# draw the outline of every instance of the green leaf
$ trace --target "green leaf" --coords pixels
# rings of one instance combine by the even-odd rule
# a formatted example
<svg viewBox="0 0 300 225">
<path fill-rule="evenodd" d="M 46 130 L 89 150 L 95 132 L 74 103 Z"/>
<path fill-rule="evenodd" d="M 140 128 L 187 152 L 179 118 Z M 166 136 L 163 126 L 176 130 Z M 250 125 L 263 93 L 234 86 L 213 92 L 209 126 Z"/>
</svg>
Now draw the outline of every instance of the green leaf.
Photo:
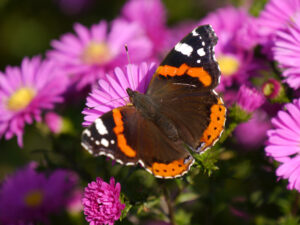
<svg viewBox="0 0 300 225">
<path fill-rule="evenodd" d="M 176 224 L 179 225 L 190 225 L 192 214 L 191 212 L 186 212 L 186 211 L 182 209 L 178 209 L 180 210 L 176 211 L 175 218 Z"/>
<path fill-rule="evenodd" d="M 186 192 L 188 193 L 183 193 L 179 195 L 176 199 L 175 203 L 178 204 L 186 202 L 195 200 L 199 198 L 199 194 L 191 192 Z"/>
</svg>

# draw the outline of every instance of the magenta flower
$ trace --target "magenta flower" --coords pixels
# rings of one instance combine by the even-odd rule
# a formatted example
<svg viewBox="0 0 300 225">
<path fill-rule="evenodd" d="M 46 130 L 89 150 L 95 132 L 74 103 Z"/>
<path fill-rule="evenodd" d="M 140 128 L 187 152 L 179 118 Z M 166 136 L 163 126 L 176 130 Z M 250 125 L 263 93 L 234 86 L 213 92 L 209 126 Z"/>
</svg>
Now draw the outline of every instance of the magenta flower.
<svg viewBox="0 0 300 225">
<path fill-rule="evenodd" d="M 46 222 L 49 214 L 57 212 L 65 206 L 69 200 L 69 197 L 77 183 L 77 178 L 73 173 L 62 170 L 57 170 L 46 176 L 46 174 L 35 171 L 33 163 L 18 171 L 5 179 L 0 189 L 0 224 L 18 224 L 21 220 L 24 224 L 28 224 L 32 222 Z"/>
<path fill-rule="evenodd" d="M 267 131 L 268 139 L 268 143 L 265 149 L 266 155 L 272 157 L 277 161 L 282 164 L 277 168 L 276 173 L 279 178 L 289 179 L 288 189 L 295 189 L 300 191 L 300 155 L 299 157 L 300 149 L 299 141 L 300 139 L 300 98 L 292 103 L 285 104 L 285 111 L 279 111 L 276 117 L 271 120 L 274 127 L 274 129 Z"/>
<path fill-rule="evenodd" d="M 252 149 L 256 149 L 262 146 L 267 138 L 267 130 L 271 129 L 271 124 L 267 115 L 264 111 L 258 110 L 257 111 L 253 113 L 253 116 L 249 121 L 239 124 L 236 128 L 234 132 L 236 138 L 239 143 L 244 149 L 248 150 Z"/>
<path fill-rule="evenodd" d="M 42 110 L 48 110 L 54 108 L 54 103 L 58 103 L 64 101 L 61 96 L 64 92 L 68 83 L 66 79 L 61 75 L 52 62 L 48 60 L 42 61 L 40 57 L 35 57 L 31 59 L 27 58 L 24 59 L 20 67 L 14 67 L 8 66 L 5 71 L 5 73 L 0 72 L 0 137 L 5 136 L 6 139 L 9 139 L 16 135 L 18 139 L 19 146 L 23 145 L 22 137 L 25 124 L 31 124 L 34 120 L 41 121 L 41 114 Z"/>
<path fill-rule="evenodd" d="M 120 183 L 115 184 L 114 178 L 111 178 L 109 184 L 105 182 L 100 178 L 96 178 L 96 181 L 89 183 L 84 192 L 84 196 L 82 202 L 84 209 L 84 213 L 86 216 L 86 220 L 92 225 L 100 225 L 104 224 L 113 225 L 115 221 L 119 219 L 122 211 L 126 206 L 120 202 L 120 195 L 121 187 Z"/>
<path fill-rule="evenodd" d="M 274 58 L 279 62 L 279 66 L 284 70 L 282 74 L 285 78 L 285 82 L 294 89 L 298 89 L 300 86 L 300 68 L 299 64 L 300 58 L 300 16 L 292 25 L 283 30 L 277 32 L 276 40 L 275 42 L 275 46 L 273 49 Z"/>
<path fill-rule="evenodd" d="M 88 126 L 94 122 L 98 117 L 114 108 L 126 105 L 130 101 L 126 90 L 128 87 L 132 89 L 140 92 L 145 93 L 149 83 L 155 71 L 156 67 L 154 63 L 148 65 L 145 63 L 138 65 L 129 64 L 123 69 L 118 68 L 120 67 L 115 68 L 113 75 L 106 75 L 105 79 L 98 80 L 99 88 L 94 88 L 94 89 L 87 98 L 86 108 L 81 112 L 85 115 L 83 125 Z"/>
<path fill-rule="evenodd" d="M 245 85 L 242 85 L 239 90 L 237 96 L 237 100 L 236 102 L 239 107 L 245 111 L 249 113 L 253 112 L 263 104 L 265 100 L 264 96 L 257 90 L 253 88 L 250 88 Z"/>
<path fill-rule="evenodd" d="M 261 44 L 263 44 L 264 48 L 264 52 L 268 54 L 272 58 L 272 54 L 271 49 L 274 43 L 274 38 L 276 34 L 276 31 L 286 27 L 291 23 L 298 17 L 300 10 L 300 4 L 299 0 L 270 0 L 266 5 L 264 10 L 260 14 L 257 23 L 258 32 L 261 38 L 260 39 Z"/>
<path fill-rule="evenodd" d="M 254 61 L 253 54 L 253 48 L 258 41 L 256 35 L 255 19 L 248 14 L 244 9 L 237 9 L 233 7 L 227 7 L 216 10 L 200 21 L 200 24 L 211 24 L 215 31 L 219 39 L 215 49 L 216 58 L 219 64 L 222 76 L 220 85 L 217 88 L 222 91 L 227 87 L 231 86 L 235 83 L 240 86 L 243 83 L 254 73 L 256 69 L 260 68 L 261 66 L 258 62 Z M 247 33 L 246 37 L 243 35 Z"/>
<path fill-rule="evenodd" d="M 104 21 L 94 25 L 89 29 L 80 24 L 75 24 L 74 28 L 76 35 L 70 33 L 63 35 L 59 41 L 55 40 L 51 43 L 54 50 L 49 51 L 47 55 L 64 71 L 65 75 L 70 76 L 73 82 L 76 83 L 78 88 L 81 88 L 89 84 L 93 84 L 97 80 L 113 69 L 116 65 L 121 66 L 127 64 L 128 60 L 124 46 L 127 44 L 129 51 L 130 58 L 133 63 L 141 61 L 150 57 L 152 50 L 152 45 L 149 39 L 144 35 L 143 31 L 137 23 L 130 22 L 120 19 L 118 19 L 113 21 L 110 27 L 110 31 L 108 31 L 108 24 Z"/>
<path fill-rule="evenodd" d="M 167 46 L 165 50 L 167 51 L 168 50 L 172 49 L 173 47 L 196 27 L 198 23 L 195 21 L 184 21 L 177 24 L 169 29 L 169 36 Z M 167 52 L 164 53 L 167 54 Z"/>
<path fill-rule="evenodd" d="M 122 10 L 122 14 L 125 19 L 131 22 L 135 22 L 139 23 L 141 27 L 145 30 L 148 37 L 153 43 L 153 50 L 157 53 L 161 53 L 165 48 L 169 40 L 168 37 L 168 33 L 166 25 L 166 10 L 161 0 L 129 0 L 124 6 Z"/>
<path fill-rule="evenodd" d="M 268 79 L 262 86 L 262 91 L 265 96 L 269 99 L 271 99 L 271 100 L 276 98 L 279 97 L 282 87 L 281 83 L 277 80 L 273 79 Z"/>
</svg>

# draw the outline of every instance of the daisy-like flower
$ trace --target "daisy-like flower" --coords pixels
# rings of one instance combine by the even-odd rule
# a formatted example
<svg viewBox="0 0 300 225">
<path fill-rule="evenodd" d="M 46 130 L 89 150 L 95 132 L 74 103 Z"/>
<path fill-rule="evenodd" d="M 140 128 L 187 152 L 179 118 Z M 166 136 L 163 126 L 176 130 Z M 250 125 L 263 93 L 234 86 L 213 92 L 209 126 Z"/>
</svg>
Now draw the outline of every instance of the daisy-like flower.
<svg viewBox="0 0 300 225">
<path fill-rule="evenodd" d="M 250 88 L 245 85 L 242 85 L 239 90 L 237 96 L 237 100 L 236 102 L 238 106 L 246 112 L 248 113 L 252 113 L 253 112 L 263 104 L 265 100 L 264 96 L 257 90 L 253 88 Z"/>
<path fill-rule="evenodd" d="M 114 178 L 111 178 L 109 183 L 104 182 L 101 178 L 97 178 L 96 181 L 89 183 L 84 192 L 84 196 L 82 202 L 84 209 L 84 213 L 88 222 L 92 225 L 100 225 L 104 224 L 113 225 L 115 221 L 119 219 L 122 211 L 126 206 L 120 202 L 120 195 L 121 187 L 120 183 L 115 183 Z"/>
<path fill-rule="evenodd" d="M 139 65 L 130 64 L 122 69 L 118 67 L 114 69 L 114 73 L 110 75 L 106 75 L 105 79 L 98 80 L 99 88 L 94 88 L 87 99 L 86 108 L 81 112 L 85 115 L 83 125 L 87 126 L 93 123 L 98 117 L 114 108 L 126 105 L 129 101 L 128 95 L 126 91 L 127 88 L 138 91 L 144 94 L 155 71 L 156 67 L 154 63 L 149 64 L 148 66 L 145 62 Z"/>
<path fill-rule="evenodd" d="M 267 131 L 268 139 L 268 143 L 265 149 L 267 156 L 273 157 L 277 161 L 282 164 L 277 168 L 276 173 L 279 178 L 289 179 L 288 189 L 297 189 L 300 193 L 300 144 L 300 120 L 299 122 L 300 114 L 300 98 L 292 103 L 285 104 L 285 111 L 279 111 L 276 117 L 271 120 L 274 127 L 274 129 Z"/>
<path fill-rule="evenodd" d="M 140 24 L 146 32 L 147 35 L 153 44 L 153 50 L 157 53 L 161 53 L 165 48 L 168 41 L 168 31 L 166 25 L 166 21 L 167 19 L 166 14 L 166 10 L 161 0 L 129 0 L 124 6 L 122 10 L 122 14 L 125 19 L 132 22 L 136 22 Z"/>
<path fill-rule="evenodd" d="M 223 90 L 235 83 L 239 85 L 245 82 L 254 70 L 260 67 L 253 59 L 253 48 L 257 42 L 256 35 L 255 26 L 251 25 L 256 20 L 248 14 L 244 9 L 237 9 L 233 7 L 226 7 L 216 10 L 200 21 L 200 24 L 211 24 L 218 37 L 218 45 L 216 45 L 215 50 L 216 57 L 219 64 L 222 76 L 220 86 L 219 84 L 218 89 Z M 243 36 L 247 32 L 247 39 Z"/>
<path fill-rule="evenodd" d="M 62 36 L 60 40 L 55 40 L 50 43 L 54 49 L 47 53 L 48 57 L 53 60 L 62 70 L 66 76 L 70 76 L 73 82 L 77 83 L 77 87 L 81 88 L 89 84 L 93 84 L 97 80 L 113 69 L 117 65 L 121 66 L 127 64 L 128 61 L 125 49 L 125 44 L 128 46 L 130 58 L 133 63 L 139 62 L 148 58 L 151 56 L 152 49 L 152 45 L 149 39 L 144 34 L 144 32 L 138 24 L 133 22 L 129 22 L 122 19 L 117 19 L 111 23 L 109 32 L 107 22 L 101 21 L 97 24 L 94 25 L 89 29 L 80 24 L 75 24 L 74 27 L 76 34 L 71 34 L 69 33 Z"/>
<path fill-rule="evenodd" d="M 62 170 L 58 170 L 53 172 L 47 176 L 43 173 L 35 171 L 35 165 L 29 164 L 28 166 L 18 171 L 14 174 L 6 178 L 0 188 L 0 224 L 17 224 L 22 221 L 25 224 L 40 222 L 46 222 L 49 214 L 57 212 L 63 208 L 68 203 L 70 194 L 77 183 L 77 178 L 73 173 Z"/>
<path fill-rule="evenodd" d="M 285 78 L 285 82 L 289 84 L 288 85 L 294 89 L 298 89 L 300 86 L 300 67 L 299 63 L 300 57 L 300 17 L 298 17 L 294 23 L 290 26 L 283 30 L 278 31 L 276 34 L 275 47 L 273 48 L 273 52 L 275 60 L 279 62 L 279 66 L 284 70 L 282 74 Z M 300 0 L 299 3 L 300 5 Z"/>
<path fill-rule="evenodd" d="M 25 57 L 20 67 L 7 67 L 4 73 L 0 72 L 0 137 L 4 135 L 6 139 L 9 139 L 16 135 L 18 139 L 18 143 L 21 147 L 23 144 L 22 138 L 23 134 L 23 130 L 26 123 L 30 124 L 34 120 L 41 121 L 41 114 L 42 110 L 48 110 L 53 108 L 55 103 L 61 102 L 64 100 L 61 96 L 65 90 L 68 82 L 56 69 L 54 63 L 48 60 L 42 61 L 40 57 L 35 57 L 31 59 Z"/>
<path fill-rule="evenodd" d="M 257 26 L 258 32 L 260 36 L 260 41 L 262 45 L 263 43 L 264 48 L 264 52 L 272 58 L 272 54 L 271 49 L 274 43 L 274 38 L 276 34 L 276 31 L 286 27 L 296 19 L 300 14 L 300 0 L 270 0 L 266 5 L 263 11 L 262 10 L 257 21 Z"/>
</svg>

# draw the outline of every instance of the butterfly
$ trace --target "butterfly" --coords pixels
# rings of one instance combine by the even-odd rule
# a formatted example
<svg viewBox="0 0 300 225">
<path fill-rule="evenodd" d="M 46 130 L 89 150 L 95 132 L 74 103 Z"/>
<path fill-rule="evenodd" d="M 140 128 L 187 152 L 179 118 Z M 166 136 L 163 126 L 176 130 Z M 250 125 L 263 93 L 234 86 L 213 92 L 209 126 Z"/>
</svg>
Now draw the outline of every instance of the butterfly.
<svg viewBox="0 0 300 225">
<path fill-rule="evenodd" d="M 215 144 L 223 131 L 226 118 L 226 108 L 221 98 L 215 91 L 220 79 L 220 70 L 214 55 L 214 47 L 217 43 L 218 38 L 210 25 L 204 25 L 196 28 L 179 42 L 175 46 L 164 59 L 155 72 L 144 95 L 127 87 L 127 92 L 131 103 L 121 107 L 115 108 L 96 119 L 94 123 L 85 129 L 82 134 L 82 146 L 92 154 L 96 156 L 105 155 L 115 160 L 120 164 L 131 165 L 139 164 L 155 176 L 159 178 L 177 178 L 188 172 L 195 160 L 186 147 L 197 153 L 201 153 Z"/>
</svg>

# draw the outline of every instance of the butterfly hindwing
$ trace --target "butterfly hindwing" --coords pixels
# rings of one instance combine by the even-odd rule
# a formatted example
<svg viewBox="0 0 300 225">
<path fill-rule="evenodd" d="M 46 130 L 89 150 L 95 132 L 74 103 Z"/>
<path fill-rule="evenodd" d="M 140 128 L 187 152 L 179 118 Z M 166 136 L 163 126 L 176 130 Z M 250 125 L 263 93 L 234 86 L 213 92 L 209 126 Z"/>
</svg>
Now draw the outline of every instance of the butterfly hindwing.
<svg viewBox="0 0 300 225">
<path fill-rule="evenodd" d="M 183 142 L 179 140 L 174 142 L 168 139 L 164 133 L 151 121 L 146 119 L 132 106 L 123 106 L 125 107 L 116 108 L 100 117 L 89 127 L 83 131 L 82 140 L 83 147 L 95 156 L 101 155 L 105 155 L 116 160 L 118 163 L 129 165 L 140 164 L 147 170 L 156 176 L 162 178 L 172 178 L 180 176 L 187 172 L 194 160 L 188 152 L 184 148 Z"/>
</svg>

